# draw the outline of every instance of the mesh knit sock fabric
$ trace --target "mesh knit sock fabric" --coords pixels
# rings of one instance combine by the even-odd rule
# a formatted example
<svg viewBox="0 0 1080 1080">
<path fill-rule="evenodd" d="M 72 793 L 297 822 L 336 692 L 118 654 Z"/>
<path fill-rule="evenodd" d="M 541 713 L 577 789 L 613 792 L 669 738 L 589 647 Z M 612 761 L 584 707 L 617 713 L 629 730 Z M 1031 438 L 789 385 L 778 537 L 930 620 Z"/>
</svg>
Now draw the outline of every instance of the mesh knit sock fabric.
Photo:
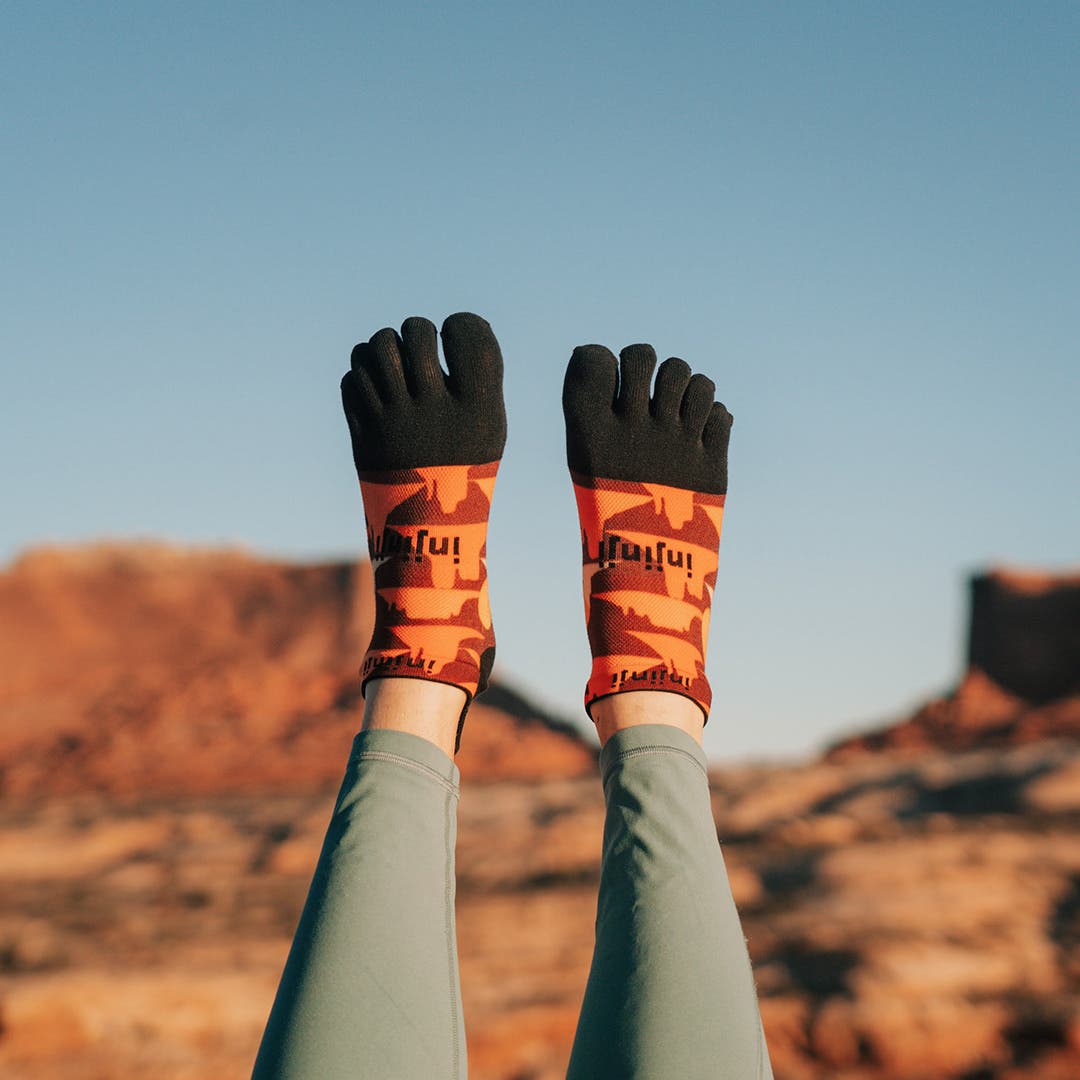
<svg viewBox="0 0 1080 1080">
<path fill-rule="evenodd" d="M 506 435 L 501 352 L 489 324 L 478 316 L 460 312 L 443 322 L 442 339 L 448 374 L 439 365 L 436 327 L 426 319 L 409 318 L 399 333 L 385 328 L 353 350 L 350 371 L 342 380 L 342 397 L 361 485 L 375 585 L 376 609 L 374 632 L 361 669 L 364 684 L 374 678 L 400 676 L 428 679 L 461 687 L 467 702 L 486 687 L 496 650 L 487 590 L 486 537 L 490 502 Z"/>
<path fill-rule="evenodd" d="M 596 699 L 627 690 L 666 690 L 692 698 L 708 717 L 712 694 L 703 668 L 727 483 L 726 456 L 732 418 L 723 405 L 714 402 L 714 383 L 675 357 L 664 361 L 657 374 L 655 392 L 650 399 L 650 384 L 657 357 L 651 345 L 628 346 L 617 361 L 608 348 L 592 345 L 575 348 L 566 375 L 563 394 L 568 461 L 575 489 L 582 537 L 584 607 L 593 663 L 584 697 L 587 711 Z"/>
</svg>

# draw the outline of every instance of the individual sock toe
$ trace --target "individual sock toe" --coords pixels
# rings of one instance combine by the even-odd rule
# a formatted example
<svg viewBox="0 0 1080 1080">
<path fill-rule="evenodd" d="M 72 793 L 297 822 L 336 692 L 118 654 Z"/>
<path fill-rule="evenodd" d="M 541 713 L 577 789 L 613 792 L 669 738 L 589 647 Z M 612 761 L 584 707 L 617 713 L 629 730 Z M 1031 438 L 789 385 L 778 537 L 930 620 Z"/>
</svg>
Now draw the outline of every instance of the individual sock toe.
<svg viewBox="0 0 1080 1080">
<path fill-rule="evenodd" d="M 450 389 L 456 395 L 487 397 L 493 387 L 501 387 L 503 361 L 497 340 L 487 321 L 472 313 L 462 312 L 450 316 L 443 322 L 442 341 L 448 369 Z"/>
<path fill-rule="evenodd" d="M 620 354 L 620 379 L 617 408 L 621 414 L 640 414 L 648 411 L 652 376 L 656 363 L 656 353 L 652 346 L 647 344 L 638 344 L 625 347 Z"/>
<path fill-rule="evenodd" d="M 347 415 L 351 413 L 358 416 L 377 410 L 380 406 L 379 395 L 370 377 L 360 362 L 355 362 L 355 366 L 343 376 L 341 383 L 342 399 Z M 366 344 L 356 346 L 352 356 L 357 357 L 359 351 L 367 348 Z"/>
<path fill-rule="evenodd" d="M 342 378 L 340 386 L 342 404 L 349 431 L 354 463 L 358 471 L 361 467 L 356 450 L 360 437 L 361 422 L 359 414 L 363 407 L 358 399 L 358 390 L 353 375 L 353 371 L 349 371 Z"/>
<path fill-rule="evenodd" d="M 346 372 L 341 381 L 340 386 L 342 404 L 349 430 L 354 463 L 359 471 L 362 467 L 363 447 L 367 429 L 378 422 L 382 407 L 379 396 L 370 378 L 361 365 L 360 357 L 368 345 L 364 343 L 353 350 L 353 362 L 357 365 Z"/>
<path fill-rule="evenodd" d="M 408 389 L 406 384 L 402 356 L 404 349 L 402 342 L 396 331 L 390 328 L 384 328 L 375 334 L 369 341 L 369 348 L 362 356 L 362 365 L 383 398 L 388 401 L 398 400 L 408 395 Z"/>
<path fill-rule="evenodd" d="M 603 410 L 610 411 L 615 402 L 618 385 L 618 361 L 610 350 L 600 345 L 585 345 L 574 348 L 565 376 L 563 390 L 563 409 L 581 416 Z"/>
<path fill-rule="evenodd" d="M 564 379 L 563 394 L 563 408 L 568 420 L 568 434 L 575 434 L 602 422 L 604 414 L 610 415 L 615 401 L 618 384 L 618 362 L 613 353 L 603 346 L 587 345 L 574 348 Z"/>
<path fill-rule="evenodd" d="M 666 418 L 674 418 L 679 412 L 685 389 L 691 378 L 691 369 L 683 360 L 673 357 L 664 361 L 657 372 L 651 411 L 655 417 Z"/>
<path fill-rule="evenodd" d="M 733 422 L 733 417 L 721 403 L 716 403 L 712 405 L 702 433 L 702 440 L 707 450 L 715 452 L 726 453 L 731 429 Z"/>
<path fill-rule="evenodd" d="M 401 337 L 404 347 L 406 381 L 410 392 L 414 397 L 439 393 L 445 389 L 445 382 L 438 355 L 438 337 L 436 327 L 430 320 L 420 317 L 410 317 L 402 324 Z"/>
<path fill-rule="evenodd" d="M 680 408 L 680 420 L 684 428 L 699 439 L 712 408 L 715 391 L 715 385 L 711 379 L 699 373 L 692 376 L 685 389 Z"/>
</svg>

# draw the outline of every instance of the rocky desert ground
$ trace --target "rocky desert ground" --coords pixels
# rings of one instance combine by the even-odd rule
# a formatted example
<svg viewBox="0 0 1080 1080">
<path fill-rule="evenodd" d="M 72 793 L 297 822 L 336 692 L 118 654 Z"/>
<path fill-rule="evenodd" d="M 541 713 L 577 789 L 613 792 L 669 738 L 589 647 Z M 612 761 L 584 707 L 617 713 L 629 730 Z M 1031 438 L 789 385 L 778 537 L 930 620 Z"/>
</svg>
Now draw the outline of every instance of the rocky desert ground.
<svg viewBox="0 0 1080 1080">
<path fill-rule="evenodd" d="M 32 1080 L 219 1080 L 247 1075 L 322 837 L 357 714 L 355 663 L 363 644 L 370 580 L 363 565 L 291 566 L 232 553 L 135 546 L 31 552 L 0 576 L 0 1076 Z M 1064 645 L 1049 633 L 1063 690 L 1045 701 L 1014 677 L 1008 636 L 983 626 L 979 658 L 955 692 L 901 724 L 845 742 L 817 760 L 721 768 L 711 776 L 716 821 L 755 966 L 777 1078 L 1016 1080 L 1080 1077 L 1080 686 L 1075 686 L 1075 582 L 996 580 L 1003 595 L 1028 603 L 1026 643 L 1056 624 L 1074 627 Z M 472 712 L 460 761 L 466 779 L 459 831 L 459 935 L 472 1076 L 482 1080 L 546 1080 L 563 1075 L 590 954 L 602 811 L 594 749 L 572 728 L 542 714 L 504 683 Z M 998 602 L 984 619 L 1012 626 Z"/>
</svg>

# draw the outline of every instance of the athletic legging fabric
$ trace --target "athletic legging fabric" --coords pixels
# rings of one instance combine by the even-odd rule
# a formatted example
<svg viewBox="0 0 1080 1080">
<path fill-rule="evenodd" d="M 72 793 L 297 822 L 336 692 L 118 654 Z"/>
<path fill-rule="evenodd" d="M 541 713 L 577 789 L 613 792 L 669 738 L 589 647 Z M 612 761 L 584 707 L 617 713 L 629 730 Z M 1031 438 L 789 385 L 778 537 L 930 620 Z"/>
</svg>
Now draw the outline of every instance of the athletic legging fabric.
<svg viewBox="0 0 1080 1080">
<path fill-rule="evenodd" d="M 430 742 L 405 733 L 379 730 L 358 734 L 309 893 L 255 1064 L 252 1080 L 464 1080 L 467 1070 L 456 945 L 454 860 L 459 774 L 454 762 Z M 568 1072 L 568 1080 L 772 1080 L 749 961 L 712 820 L 704 754 L 691 737 L 671 726 L 647 725 L 618 732 L 604 745 L 600 763 L 607 809 L 593 959 Z"/>
</svg>

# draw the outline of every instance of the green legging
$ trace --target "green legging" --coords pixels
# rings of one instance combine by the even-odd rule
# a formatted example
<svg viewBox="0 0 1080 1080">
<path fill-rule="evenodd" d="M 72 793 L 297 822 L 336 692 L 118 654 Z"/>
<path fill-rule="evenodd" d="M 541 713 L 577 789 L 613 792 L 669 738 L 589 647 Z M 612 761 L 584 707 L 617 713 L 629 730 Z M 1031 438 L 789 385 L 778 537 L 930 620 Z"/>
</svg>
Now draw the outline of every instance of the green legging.
<svg viewBox="0 0 1080 1080">
<path fill-rule="evenodd" d="M 456 944 L 454 859 L 459 776 L 456 765 L 435 745 L 410 734 L 376 729 L 358 734 L 306 903 L 255 1064 L 253 1080 L 459 1080 L 467 1073 Z M 704 754 L 691 737 L 668 725 L 646 725 L 618 732 L 605 744 L 600 761 L 607 808 L 594 954 L 567 1076 L 571 1080 L 697 1080 L 764 1080 L 772 1077 L 745 943 L 730 891 L 711 813 Z"/>
</svg>

